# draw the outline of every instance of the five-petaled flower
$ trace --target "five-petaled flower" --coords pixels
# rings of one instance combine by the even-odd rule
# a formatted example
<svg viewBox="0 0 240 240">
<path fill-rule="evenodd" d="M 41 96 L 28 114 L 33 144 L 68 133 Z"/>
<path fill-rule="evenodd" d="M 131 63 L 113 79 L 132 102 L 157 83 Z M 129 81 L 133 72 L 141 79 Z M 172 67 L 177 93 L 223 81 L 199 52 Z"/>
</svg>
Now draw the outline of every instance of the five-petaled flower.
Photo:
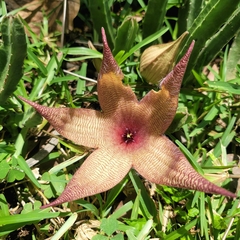
<svg viewBox="0 0 240 240">
<path fill-rule="evenodd" d="M 113 57 L 111 52 L 108 46 L 104 30 L 102 29 L 103 44 L 104 48 L 103 53 L 103 60 L 97 83 L 98 98 L 101 107 L 101 111 L 80 108 L 76 109 L 70 108 L 55 108 L 43 106 L 20 97 L 24 101 L 33 107 L 63 136 L 69 139 L 77 144 L 86 146 L 95 149 L 76 172 L 59 198 L 49 204 L 43 206 L 43 208 L 58 205 L 62 203 L 75 200 L 106 191 L 118 184 L 132 168 L 149 181 L 159 184 L 176 187 L 197 190 L 209 193 L 221 194 L 230 197 L 236 197 L 236 195 L 210 182 L 196 172 L 182 153 L 164 134 L 171 123 L 175 115 L 178 103 L 178 97 L 182 80 L 194 43 L 191 44 L 186 54 L 175 67 L 161 82 L 159 91 L 152 90 L 139 101 L 133 91 L 129 86 L 124 86 L 122 82 L 123 74 Z"/>
</svg>

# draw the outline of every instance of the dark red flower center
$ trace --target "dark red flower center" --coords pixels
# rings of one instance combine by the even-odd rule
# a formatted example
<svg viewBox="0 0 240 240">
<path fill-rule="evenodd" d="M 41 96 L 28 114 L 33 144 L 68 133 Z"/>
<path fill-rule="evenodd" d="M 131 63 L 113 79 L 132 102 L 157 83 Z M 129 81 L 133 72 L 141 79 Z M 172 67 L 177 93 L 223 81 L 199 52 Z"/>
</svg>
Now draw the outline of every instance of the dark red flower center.
<svg viewBox="0 0 240 240">
<path fill-rule="evenodd" d="M 134 142 L 135 142 L 134 138 L 136 134 L 136 131 L 126 127 L 124 132 L 121 137 L 122 137 L 122 142 L 127 143 L 125 144 L 130 144 Z"/>
</svg>

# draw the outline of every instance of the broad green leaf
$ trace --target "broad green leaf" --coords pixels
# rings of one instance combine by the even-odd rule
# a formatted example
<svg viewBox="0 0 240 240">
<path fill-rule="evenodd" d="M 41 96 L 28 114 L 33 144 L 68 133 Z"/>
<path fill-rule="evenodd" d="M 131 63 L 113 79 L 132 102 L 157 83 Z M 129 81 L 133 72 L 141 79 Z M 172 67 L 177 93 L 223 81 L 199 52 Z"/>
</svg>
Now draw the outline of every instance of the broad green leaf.
<svg viewBox="0 0 240 240">
<path fill-rule="evenodd" d="M 109 236 L 111 236 L 118 228 L 118 221 L 115 219 L 110 217 L 108 218 L 104 218 L 101 220 L 101 224 L 100 226 L 101 230 Z"/>
<path fill-rule="evenodd" d="M 98 235 L 93 236 L 92 240 L 109 240 L 109 237 L 101 235 L 98 234 Z"/>
<path fill-rule="evenodd" d="M 19 169 L 15 169 L 11 168 L 8 173 L 7 178 L 7 182 L 10 182 L 11 183 L 15 181 L 16 180 L 21 180 L 25 177 L 25 173 Z"/>
<path fill-rule="evenodd" d="M 48 181 L 51 183 L 49 184 L 44 186 L 43 184 L 42 188 L 44 189 L 44 195 L 48 198 L 50 198 L 58 196 L 62 193 L 66 185 L 67 180 L 66 182 L 65 175 L 63 174 L 56 175 L 54 174 L 50 174 L 49 172 L 45 172 L 42 176 L 42 180 Z"/>
<path fill-rule="evenodd" d="M 119 233 L 118 234 L 112 237 L 111 236 L 111 240 L 124 240 L 124 238 L 123 234 Z"/>
<path fill-rule="evenodd" d="M 8 163 L 7 163 L 5 159 L 3 159 L 0 163 L 0 170 L 1 168 L 0 175 L 0 179 L 4 179 L 7 175 L 10 169 L 10 167 Z"/>
</svg>

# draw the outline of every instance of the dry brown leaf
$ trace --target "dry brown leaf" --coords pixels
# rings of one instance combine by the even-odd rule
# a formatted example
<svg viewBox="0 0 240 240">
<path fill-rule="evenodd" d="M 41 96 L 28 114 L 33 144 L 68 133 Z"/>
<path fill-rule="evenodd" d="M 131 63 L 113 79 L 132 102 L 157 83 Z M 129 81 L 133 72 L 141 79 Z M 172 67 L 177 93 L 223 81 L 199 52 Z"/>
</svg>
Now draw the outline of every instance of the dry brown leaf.
<svg viewBox="0 0 240 240">
<path fill-rule="evenodd" d="M 57 23 L 58 21 L 62 22 L 63 20 L 63 0 L 54 0 L 56 1 L 48 0 L 36 0 L 32 1 L 29 1 L 30 3 L 24 5 L 25 9 L 19 12 L 19 14 L 29 25 L 34 33 L 39 34 L 40 32 L 40 27 L 42 23 L 44 15 L 49 16 L 48 20 L 49 32 L 59 31 L 62 32 L 62 26 Z M 66 24 L 66 30 L 72 30 L 73 28 L 73 20 L 77 15 L 79 11 L 80 7 L 80 0 L 69 0 L 67 1 Z"/>
</svg>

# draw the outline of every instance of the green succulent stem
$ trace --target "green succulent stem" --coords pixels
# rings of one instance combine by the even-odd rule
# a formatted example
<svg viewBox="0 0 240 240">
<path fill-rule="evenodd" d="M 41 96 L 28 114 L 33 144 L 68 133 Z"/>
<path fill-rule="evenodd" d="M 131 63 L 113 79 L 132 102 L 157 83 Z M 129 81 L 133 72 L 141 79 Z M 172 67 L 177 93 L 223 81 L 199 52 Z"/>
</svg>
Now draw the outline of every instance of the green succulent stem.
<svg viewBox="0 0 240 240">
<path fill-rule="evenodd" d="M 10 95 L 14 92 L 16 88 L 18 83 L 23 75 L 22 70 L 23 63 L 26 55 L 27 46 L 26 43 L 26 38 L 24 28 L 19 17 L 8 16 L 3 18 L 0 29 L 2 34 L 2 40 L 3 44 L 0 48 L 0 60 L 1 58 L 0 65 L 0 105 L 4 103 Z"/>
</svg>

